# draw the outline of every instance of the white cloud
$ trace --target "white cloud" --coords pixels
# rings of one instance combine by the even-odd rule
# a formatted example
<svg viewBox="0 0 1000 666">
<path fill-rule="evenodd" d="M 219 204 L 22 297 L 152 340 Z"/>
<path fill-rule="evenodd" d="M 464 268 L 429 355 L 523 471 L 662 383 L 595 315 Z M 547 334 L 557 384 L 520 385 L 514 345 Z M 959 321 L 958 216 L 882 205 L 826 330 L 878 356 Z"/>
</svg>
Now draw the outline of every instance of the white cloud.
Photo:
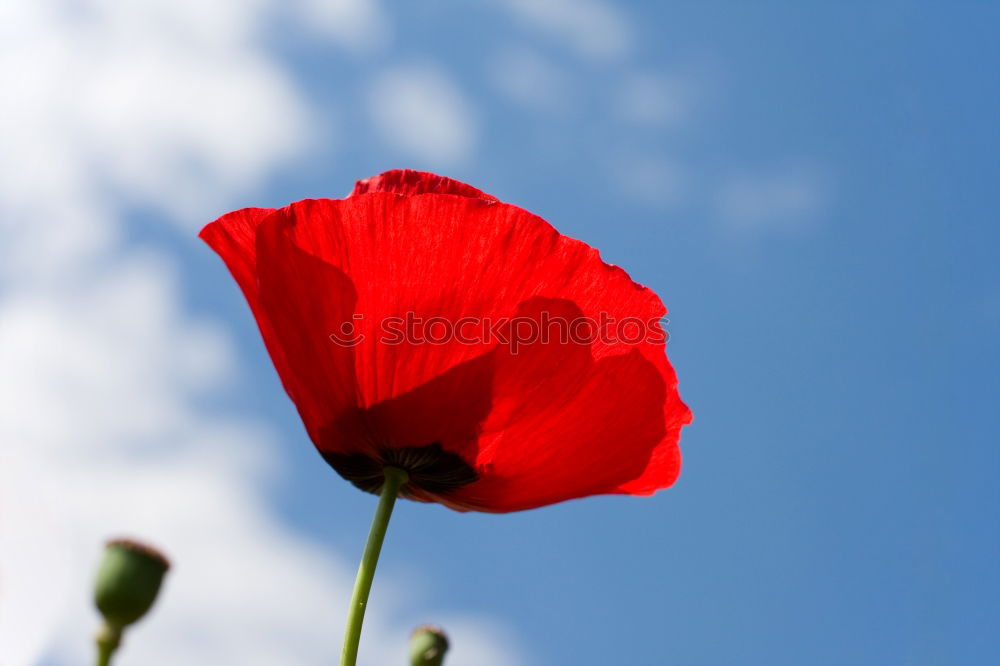
<svg viewBox="0 0 1000 666">
<path fill-rule="evenodd" d="M 352 51 L 365 54 L 375 51 L 387 45 L 391 37 L 388 18 L 382 8 L 380 3 L 375 0 L 302 0 L 296 5 L 292 5 L 307 26 L 323 34 L 334 37 L 337 41 Z"/>
<path fill-rule="evenodd" d="M 717 203 L 720 216 L 730 228 L 744 230 L 789 230 L 810 226 L 816 222 L 826 206 L 829 198 L 829 187 L 828 180 L 821 170 L 810 166 L 801 165 L 758 172 L 751 172 L 735 176 L 723 185 L 718 195 Z"/>
<path fill-rule="evenodd" d="M 478 131 L 474 110 L 455 82 L 442 69 L 428 65 L 405 65 L 386 70 L 374 78 L 369 96 L 370 114 L 379 133 L 390 146 L 432 167 L 449 166 L 467 159 L 474 149 Z"/>
<path fill-rule="evenodd" d="M 495 55 L 489 66 L 488 76 L 494 87 L 502 94 L 515 103 L 529 109 L 539 111 L 564 111 L 574 103 L 574 92 L 567 73 L 533 50 L 522 47 L 508 47 Z"/>
<path fill-rule="evenodd" d="M 627 122 L 647 126 L 676 126 L 686 120 L 691 102 L 691 88 L 678 78 L 645 73 L 631 73 L 622 82 L 616 102 L 618 116 Z"/>
<path fill-rule="evenodd" d="M 636 154 L 612 162 L 612 180 L 617 184 L 620 191 L 630 198 L 652 205 L 665 205 L 677 202 L 682 195 L 685 182 L 685 169 L 676 162 L 660 156 Z"/>
<path fill-rule="evenodd" d="M 75 4 L 72 12 L 60 13 L 61 2 L 5 3 L 4 49 L 0 53 L 0 105 L 5 111 L 0 187 L 9 227 L 21 227 L 45 205 L 44 217 L 59 226 L 66 217 L 105 218 L 109 213 L 105 191 L 116 188 L 135 203 L 156 206 L 192 228 L 238 193 L 260 181 L 269 170 L 300 153 L 314 124 L 308 105 L 292 79 L 259 45 L 257 38 L 267 16 L 265 1 L 171 2 L 164 0 L 140 3 L 106 0 Z M 16 244 L 3 249 L 18 266 L 26 264 L 23 248 Z"/>
<path fill-rule="evenodd" d="M 185 312 L 176 260 L 160 252 L 125 246 L 124 212 L 133 204 L 162 210 L 191 229 L 216 213 L 221 202 L 244 197 L 278 165 L 300 155 L 314 114 L 288 69 L 260 46 L 258 38 L 279 5 L 271 0 L 156 1 L 97 0 L 69 5 L 55 0 L 0 4 L 0 105 L 6 114 L 0 133 L 4 159 L 0 164 L 0 279 L 4 280 L 0 300 L 0 442 L 0 664 L 26 666 L 42 660 L 67 666 L 90 663 L 96 618 L 87 598 L 95 561 L 104 538 L 125 533 L 160 544 L 176 561 L 154 613 L 126 637 L 121 662 L 151 665 L 217 663 L 269 666 L 334 662 L 354 565 L 286 526 L 274 513 L 270 491 L 284 474 L 281 455 L 267 428 L 240 416 L 210 411 L 204 397 L 221 395 L 237 379 L 231 345 L 219 326 Z M 449 628 L 465 663 L 518 664 L 507 637 L 487 621 L 468 619 Z M 366 629 L 365 664 L 393 663 L 402 657 L 409 628 L 390 621 L 392 607 L 372 607 Z"/>
<path fill-rule="evenodd" d="M 501 0 L 502 4 L 521 22 L 560 41 L 579 55 L 589 59 L 604 61 L 621 59 L 631 51 L 634 38 L 631 23 L 621 11 L 613 5 L 601 0 Z"/>
</svg>

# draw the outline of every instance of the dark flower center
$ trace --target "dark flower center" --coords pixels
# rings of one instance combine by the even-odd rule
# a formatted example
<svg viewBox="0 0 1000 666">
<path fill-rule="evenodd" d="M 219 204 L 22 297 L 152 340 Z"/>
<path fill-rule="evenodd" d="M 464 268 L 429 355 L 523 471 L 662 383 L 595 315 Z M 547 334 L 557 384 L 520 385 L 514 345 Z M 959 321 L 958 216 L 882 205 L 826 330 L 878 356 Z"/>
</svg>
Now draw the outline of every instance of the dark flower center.
<svg viewBox="0 0 1000 666">
<path fill-rule="evenodd" d="M 382 449 L 377 459 L 362 453 L 342 453 L 320 452 L 324 459 L 344 478 L 360 489 L 378 495 L 384 482 L 384 467 L 395 467 L 405 470 L 409 475 L 409 481 L 403 488 L 403 493 L 408 488 L 417 488 L 426 492 L 440 494 L 475 482 L 478 478 L 476 470 L 460 456 L 445 450 L 436 442 L 425 446 Z"/>
</svg>

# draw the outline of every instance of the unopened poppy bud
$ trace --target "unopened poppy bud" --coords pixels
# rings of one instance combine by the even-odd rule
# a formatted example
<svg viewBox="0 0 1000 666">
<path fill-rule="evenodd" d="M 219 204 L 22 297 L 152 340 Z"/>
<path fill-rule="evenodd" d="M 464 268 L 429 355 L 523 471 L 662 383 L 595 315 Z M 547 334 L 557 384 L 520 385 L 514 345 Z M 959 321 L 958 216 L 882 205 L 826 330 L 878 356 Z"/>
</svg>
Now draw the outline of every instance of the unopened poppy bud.
<svg viewBox="0 0 1000 666">
<path fill-rule="evenodd" d="M 107 542 L 104 557 L 97 574 L 94 601 L 103 616 L 107 627 L 117 632 L 140 619 L 150 608 L 156 599 L 164 576 L 169 567 L 167 559 L 153 548 L 131 540 L 121 539 Z"/>
<path fill-rule="evenodd" d="M 411 634 L 410 647 L 410 658 L 411 666 L 441 666 L 449 646 L 447 637 L 441 628 L 428 625 L 419 627 Z"/>
</svg>

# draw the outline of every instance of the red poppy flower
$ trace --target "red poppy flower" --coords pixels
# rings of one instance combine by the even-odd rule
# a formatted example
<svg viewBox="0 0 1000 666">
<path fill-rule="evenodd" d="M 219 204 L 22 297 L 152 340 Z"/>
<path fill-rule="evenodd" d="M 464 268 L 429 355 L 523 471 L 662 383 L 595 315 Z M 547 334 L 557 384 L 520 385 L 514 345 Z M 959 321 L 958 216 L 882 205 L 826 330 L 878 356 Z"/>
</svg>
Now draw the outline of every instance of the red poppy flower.
<svg viewBox="0 0 1000 666">
<path fill-rule="evenodd" d="M 510 512 L 596 494 L 647 495 L 673 484 L 680 470 L 679 433 L 692 416 L 677 394 L 675 374 L 665 355 L 665 337 L 658 321 L 667 312 L 656 294 L 632 281 L 622 269 L 603 263 L 596 250 L 560 234 L 541 218 L 456 181 L 426 173 L 396 170 L 358 183 L 345 200 L 305 200 L 280 209 L 245 209 L 225 215 L 202 230 L 201 237 L 222 257 L 248 299 L 275 367 L 319 452 L 336 471 L 362 489 L 377 493 L 385 466 L 403 467 L 410 476 L 400 495 L 464 510 Z"/>
</svg>

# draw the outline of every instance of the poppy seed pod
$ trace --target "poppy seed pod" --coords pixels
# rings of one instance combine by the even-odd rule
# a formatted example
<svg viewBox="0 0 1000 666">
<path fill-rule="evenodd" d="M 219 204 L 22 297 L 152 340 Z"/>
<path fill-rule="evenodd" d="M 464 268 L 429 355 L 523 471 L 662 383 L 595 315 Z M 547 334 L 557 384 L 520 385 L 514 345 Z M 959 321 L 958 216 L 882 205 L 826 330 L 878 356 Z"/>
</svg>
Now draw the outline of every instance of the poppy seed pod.
<svg viewBox="0 0 1000 666">
<path fill-rule="evenodd" d="M 418 627 L 411 636 L 410 643 L 410 658 L 411 666 L 442 666 L 445 655 L 449 647 L 449 640 L 441 628 L 430 625 Z"/>
<path fill-rule="evenodd" d="M 118 632 L 142 618 L 153 604 L 158 594 L 163 578 L 169 567 L 167 559 L 153 548 L 131 540 L 119 539 L 108 542 L 97 575 L 94 596 L 95 604 L 102 615 L 108 628 Z"/>
</svg>

